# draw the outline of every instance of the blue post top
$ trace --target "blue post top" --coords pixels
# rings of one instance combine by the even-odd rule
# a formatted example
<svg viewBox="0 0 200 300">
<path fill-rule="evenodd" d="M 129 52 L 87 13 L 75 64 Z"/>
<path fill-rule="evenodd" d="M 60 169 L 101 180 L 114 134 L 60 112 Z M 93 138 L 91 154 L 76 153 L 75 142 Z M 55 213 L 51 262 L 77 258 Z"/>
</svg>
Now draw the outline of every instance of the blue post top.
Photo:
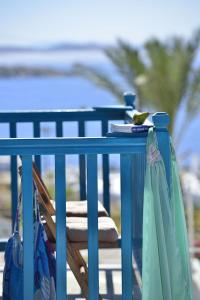
<svg viewBox="0 0 200 300">
<path fill-rule="evenodd" d="M 170 120 L 169 115 L 165 112 L 158 112 L 154 114 L 153 113 L 152 119 L 154 124 L 157 130 L 158 129 L 165 129 L 167 130 Z"/>
<path fill-rule="evenodd" d="M 123 94 L 124 98 L 124 99 L 126 106 L 132 106 L 133 108 L 134 109 L 135 109 L 135 105 L 136 95 L 134 93 L 130 92 L 127 92 Z"/>
<path fill-rule="evenodd" d="M 166 174 L 169 190 L 170 193 L 171 183 L 171 173 L 170 146 L 170 139 L 168 131 L 168 127 L 170 120 L 169 116 L 167 113 L 163 112 L 158 112 L 153 115 L 152 118 L 156 131 L 157 135 L 158 145 L 161 155 L 162 155 L 165 166 Z"/>
</svg>

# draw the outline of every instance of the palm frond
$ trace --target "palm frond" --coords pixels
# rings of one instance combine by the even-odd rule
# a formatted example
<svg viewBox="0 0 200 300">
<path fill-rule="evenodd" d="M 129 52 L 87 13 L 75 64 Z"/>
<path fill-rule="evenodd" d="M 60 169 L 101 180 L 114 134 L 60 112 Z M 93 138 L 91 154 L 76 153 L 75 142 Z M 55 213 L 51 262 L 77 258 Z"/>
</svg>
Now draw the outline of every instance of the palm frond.
<svg viewBox="0 0 200 300">
<path fill-rule="evenodd" d="M 190 74 L 190 82 L 187 91 L 186 107 L 185 109 L 186 113 L 186 117 L 184 121 L 184 127 L 187 127 L 200 111 L 200 69 L 196 70 L 194 70 L 193 69 L 192 74 Z M 176 135 L 175 140 L 175 144 L 179 145 L 184 135 L 184 130 L 181 128 L 180 128 Z"/>
<path fill-rule="evenodd" d="M 192 69 L 195 56 L 196 47 L 198 47 L 198 39 L 196 34 L 190 41 L 186 41 L 180 38 L 172 38 L 164 43 L 154 39 L 147 42 L 145 46 L 149 60 L 149 67 L 147 73 L 147 84 L 143 88 L 144 98 L 158 109 L 162 109 L 168 112 L 171 116 L 172 122 L 180 105 L 188 90 L 190 75 Z"/>
<path fill-rule="evenodd" d="M 188 118 L 193 118 L 198 112 L 199 114 L 200 106 L 200 69 L 196 69 L 198 70 L 194 70 L 191 75 L 189 90 L 188 94 L 189 94 L 187 102 L 187 110 Z"/>
<path fill-rule="evenodd" d="M 192 52 L 193 54 L 194 55 L 195 55 L 199 48 L 200 44 L 200 29 L 199 29 L 195 31 L 190 40 L 187 44 L 187 46 L 188 50 Z"/>
<path fill-rule="evenodd" d="M 129 44 L 121 40 L 118 40 L 117 45 L 116 47 L 110 47 L 104 50 L 106 55 L 117 69 L 117 70 L 130 86 L 134 88 L 134 80 L 137 76 L 142 75 L 145 71 L 145 66 L 141 58 L 137 49 L 133 47 Z"/>
<path fill-rule="evenodd" d="M 171 118 L 170 127 L 170 133 L 174 130 L 176 115 L 183 100 L 188 98 L 187 107 L 187 117 L 189 121 L 200 108 L 200 67 L 194 72 L 194 63 L 200 43 L 200 30 L 197 30 L 188 41 L 179 37 L 173 37 L 165 41 L 161 41 L 157 39 L 151 39 L 145 43 L 143 48 L 139 49 L 122 40 L 118 40 L 116 46 L 104 49 L 104 53 L 113 65 L 115 73 L 114 76 L 94 67 L 79 65 L 75 64 L 70 72 L 72 76 L 81 76 L 89 80 L 98 86 L 110 92 L 120 101 L 122 100 L 122 94 L 127 85 L 137 93 L 140 105 L 153 109 L 168 112 Z M 119 77 L 123 81 L 118 81 Z"/>
</svg>

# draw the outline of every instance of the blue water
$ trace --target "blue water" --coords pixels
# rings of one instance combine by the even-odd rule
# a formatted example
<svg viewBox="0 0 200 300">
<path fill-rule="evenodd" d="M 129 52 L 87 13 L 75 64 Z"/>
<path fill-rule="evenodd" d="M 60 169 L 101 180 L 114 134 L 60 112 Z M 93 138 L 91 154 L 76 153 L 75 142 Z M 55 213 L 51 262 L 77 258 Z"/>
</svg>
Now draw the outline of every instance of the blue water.
<svg viewBox="0 0 200 300">
<path fill-rule="evenodd" d="M 0 110 L 26 110 L 59 109 L 81 108 L 105 105 L 111 105 L 117 103 L 112 95 L 96 87 L 87 81 L 79 78 L 38 78 L 0 80 Z M 18 133 L 20 137 L 31 137 L 31 126 L 22 124 L 18 126 Z M 64 126 L 66 135 L 73 136 L 77 135 L 77 125 L 69 123 Z M 100 134 L 100 128 L 98 124 L 91 126 L 88 122 L 87 127 L 88 135 L 93 136 Z M 43 136 L 53 136 L 55 129 L 53 125 L 42 124 L 43 132 Z M 0 137 L 4 137 L 8 136 L 8 126 L 2 125 L 0 123 Z"/>
<path fill-rule="evenodd" d="M 117 104 L 116 100 L 108 93 L 97 88 L 86 80 L 75 78 L 70 78 L 66 79 L 57 77 L 57 78 L 38 78 L 0 80 L 0 110 L 26 110 L 59 109 L 78 108 Z M 101 136 L 101 129 L 100 122 L 87 122 L 86 125 L 87 136 Z M 25 124 L 18 124 L 17 129 L 18 137 L 32 137 L 32 133 L 33 129 L 31 124 Z M 77 123 L 73 122 L 66 122 L 64 125 L 64 136 L 77 136 Z M 42 136 L 47 137 L 51 137 L 55 136 L 55 124 L 41 123 L 42 132 Z M 0 124 L 0 138 L 7 137 L 9 136 L 9 129 L 7 124 Z M 70 157 L 68 162 L 73 165 L 78 160 L 74 157 Z M 48 164 L 52 166 L 52 159 L 48 157 Z M 116 163 L 116 159 L 112 158 L 111 162 Z M 47 158 L 45 164 L 47 167 Z"/>
<path fill-rule="evenodd" d="M 72 108 L 89 107 L 110 104 L 116 104 L 116 100 L 109 94 L 97 88 L 87 81 L 79 78 L 65 78 L 58 77 L 54 78 L 47 78 L 11 79 L 0 80 L 0 110 L 18 110 L 24 109 L 28 110 L 47 109 L 63 109 Z"/>
</svg>

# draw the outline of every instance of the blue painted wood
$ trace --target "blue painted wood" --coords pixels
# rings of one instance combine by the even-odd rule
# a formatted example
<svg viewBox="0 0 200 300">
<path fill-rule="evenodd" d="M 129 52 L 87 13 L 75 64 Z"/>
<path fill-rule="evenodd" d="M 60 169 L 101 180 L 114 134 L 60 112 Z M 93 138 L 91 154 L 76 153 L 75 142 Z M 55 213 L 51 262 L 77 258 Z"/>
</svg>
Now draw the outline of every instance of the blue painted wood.
<svg viewBox="0 0 200 300">
<path fill-rule="evenodd" d="M 56 121 L 56 137 L 62 137 L 63 135 L 63 125 L 62 121 Z"/>
<path fill-rule="evenodd" d="M 26 183 L 23 189 L 23 193 L 30 196 L 30 187 L 31 177 L 30 163 L 32 155 L 38 155 L 51 154 L 55 155 L 56 183 L 57 252 L 57 281 L 59 285 L 57 292 L 58 300 L 66 298 L 66 244 L 65 209 L 65 172 L 65 154 L 77 154 L 83 157 L 87 154 L 88 209 L 89 221 L 88 219 L 89 267 L 89 299 L 98 299 L 99 288 L 98 269 L 98 235 L 97 202 L 98 198 L 97 187 L 97 154 L 103 154 L 104 168 L 103 175 L 105 188 L 104 189 L 105 199 L 108 199 L 109 190 L 107 185 L 109 176 L 109 169 L 108 154 L 115 153 L 121 153 L 121 204 L 122 238 L 121 242 L 122 252 L 122 278 L 123 300 L 132 299 L 133 280 L 132 271 L 132 253 L 137 260 L 136 253 L 139 253 L 138 262 L 141 257 L 142 235 L 142 219 L 143 193 L 145 165 L 146 135 L 140 134 L 128 136 L 123 134 L 118 136 L 112 136 L 100 138 L 73 138 L 51 139 L 0 139 L 0 155 L 12 155 L 13 159 L 15 155 L 23 155 L 23 165 L 26 165 L 23 177 Z M 42 112 L 34 112 L 0 113 L 0 122 L 6 122 L 11 123 L 10 128 L 10 133 L 14 138 L 16 135 L 16 126 L 15 122 L 34 122 L 34 136 L 40 136 L 39 127 L 39 123 L 42 121 L 56 122 L 56 130 L 57 136 L 62 136 L 62 121 L 79 121 L 79 135 L 85 136 L 85 130 L 83 124 L 87 121 L 98 120 L 102 121 L 102 132 L 104 136 L 107 132 L 107 128 L 108 120 L 114 120 L 118 119 L 130 121 L 132 117 L 131 115 L 130 106 L 121 107 L 85 110 Z M 153 118 L 158 138 L 159 148 L 164 160 L 167 176 L 169 186 L 170 184 L 169 136 L 167 131 L 167 127 L 169 120 L 167 114 L 158 113 Z M 32 272 L 32 266 L 33 249 L 27 241 L 33 241 L 31 219 L 26 216 L 24 221 L 25 225 L 25 234 L 24 239 L 26 246 L 24 258 L 26 262 L 26 275 L 28 271 L 28 263 L 30 264 L 29 273 Z M 81 178 L 82 200 L 86 190 L 85 181 L 85 161 L 82 159 L 81 173 L 84 172 Z M 130 105 L 134 108 L 135 99 L 133 94 L 129 93 L 125 95 L 125 104 Z M 32 274 L 26 280 L 28 284 L 25 289 L 26 297 L 33 287 L 31 283 L 33 280 Z M 28 210 L 29 217 L 32 203 L 26 203 L 24 210 Z M 109 210 L 109 200 L 105 200 L 105 206 Z M 0 249 L 6 245 L 4 241 L 0 245 Z M 30 224 L 28 237 L 27 224 Z M 141 272 L 142 265 L 138 264 Z M 15 190 L 16 186 L 12 189 Z"/>
<path fill-rule="evenodd" d="M 14 228 L 15 217 L 16 215 L 18 196 L 18 178 L 17 161 L 17 157 L 15 156 L 11 156 L 10 166 L 11 178 L 11 206 L 12 212 L 11 211 L 12 222 L 12 232 Z M 10 138 L 16 138 L 17 134 L 16 122 L 11 122 L 9 128 L 10 134 Z"/>
<path fill-rule="evenodd" d="M 132 163 L 132 154 L 120 154 L 120 164 L 121 186 L 121 230 L 122 264 L 122 300 L 131 300 L 132 298 L 133 287 L 132 254 L 132 235 L 133 237 L 132 228 L 133 228 L 132 221 L 132 207 L 133 193 L 132 186 L 133 188 Z"/>
<path fill-rule="evenodd" d="M 108 120 L 117 120 L 124 119 L 124 115 L 127 110 L 131 110 L 133 108 L 129 106 L 123 106 L 120 108 L 116 108 L 99 110 L 95 108 L 96 109 L 80 109 L 58 110 L 44 111 L 46 110 L 40 111 L 8 111 L 0 112 L 0 123 L 6 123 L 15 122 L 50 122 L 61 121 L 65 122 L 78 121 L 98 121 L 107 119 Z"/>
<path fill-rule="evenodd" d="M 123 94 L 124 98 L 124 99 L 126 106 L 130 106 L 134 109 L 135 109 L 135 105 L 136 95 L 131 92 L 127 92 Z"/>
<path fill-rule="evenodd" d="M 170 119 L 168 114 L 163 112 L 161 112 L 154 114 L 152 117 L 152 119 L 156 129 L 158 144 L 159 149 L 163 158 L 163 159 L 165 166 L 166 174 L 169 190 L 170 193 L 171 181 L 171 173 L 170 154 L 170 139 L 169 134 L 167 128 L 169 124 Z"/>
<path fill-rule="evenodd" d="M 92 109 L 77 109 L 42 111 L 8 111 L 0 112 L 0 123 L 10 123 L 10 137 L 16 137 L 16 123 L 27 122 L 32 122 L 34 127 L 34 137 L 40 137 L 40 122 L 56 122 L 60 124 L 65 121 L 65 122 L 78 121 L 83 122 L 87 121 L 91 121 L 124 120 L 126 112 L 131 110 L 133 107 L 120 105 L 100 109 L 96 108 Z M 12 156 L 11 161 L 11 179 L 12 207 L 12 229 L 16 212 L 17 194 L 17 170 L 16 157 Z M 81 199 L 86 199 L 85 166 L 85 159 L 84 155 L 81 155 L 80 162 L 81 175 L 80 192 Z M 41 158 L 39 152 L 35 157 L 35 161 L 38 169 L 41 173 Z M 108 191 L 105 187 L 105 199 L 108 199 Z M 62 136 L 60 129 L 57 129 L 58 136 Z M 105 158 L 105 165 L 108 165 L 107 158 Z M 105 182 L 108 180 L 104 174 L 105 178 Z M 106 204 L 108 211 L 110 207 Z"/>
<path fill-rule="evenodd" d="M 118 111 L 122 111 L 120 112 L 132 110 L 133 109 L 132 105 L 128 105 L 130 106 L 126 105 L 125 106 L 123 105 L 109 105 L 111 106 L 106 105 L 106 106 L 93 107 L 93 109 L 99 112 L 99 111 L 105 113 L 110 112 L 108 113 L 115 111 L 115 112 Z"/>
<path fill-rule="evenodd" d="M 136 153 L 140 152 L 145 153 L 146 137 L 137 137 L 131 138 L 115 137 L 83 138 L 72 138 L 50 139 L 0 139 L 0 155 L 22 155 L 29 154 L 33 155 L 58 154 L 85 154 L 94 153 L 98 154 L 121 153 Z"/>
<path fill-rule="evenodd" d="M 5 251 L 7 242 L 7 239 L 0 239 L 0 252 L 1 252 Z"/>
<path fill-rule="evenodd" d="M 79 155 L 79 183 L 80 189 L 79 187 L 80 193 L 80 200 L 85 200 L 86 198 L 86 168 L 85 155 L 83 154 L 84 155 Z M 78 136 L 81 137 L 85 137 L 85 122 L 83 121 L 79 121 L 78 124 Z"/>
<path fill-rule="evenodd" d="M 137 267 L 140 273 L 141 276 L 142 274 L 142 249 L 143 227 L 143 207 L 144 185 L 145 174 L 146 164 L 146 155 L 144 154 L 138 153 L 133 155 L 133 162 L 132 166 L 133 174 L 133 179 L 132 183 L 133 187 L 132 210 L 133 230 L 133 247 L 136 251 L 132 253 L 134 253 L 134 257 L 136 264 L 137 262 Z"/>
<path fill-rule="evenodd" d="M 32 156 L 22 156 L 22 188 L 23 210 L 23 267 L 23 294 L 25 299 L 34 300 L 33 292 L 34 294 L 34 265 L 33 261 L 34 249 L 34 241 L 33 218 L 33 189 L 32 166 Z"/>
<path fill-rule="evenodd" d="M 89 281 L 89 289 L 88 296 L 89 300 L 99 300 L 99 273 L 98 264 L 99 266 L 98 259 L 98 199 L 97 176 L 97 154 L 91 154 L 87 156 L 87 188 L 88 210 L 88 259 Z"/>
<path fill-rule="evenodd" d="M 33 133 L 35 138 L 39 138 L 40 136 L 40 122 L 34 122 L 33 125 Z M 41 174 L 41 157 L 37 155 L 35 157 L 35 162 L 38 170 Z"/>
<path fill-rule="evenodd" d="M 66 187 L 65 164 L 65 155 L 55 155 L 55 188 L 56 210 L 56 282 L 58 283 L 56 286 L 56 295 L 57 299 L 62 300 L 66 300 Z"/>
<path fill-rule="evenodd" d="M 103 169 L 103 202 L 104 206 L 106 209 L 109 215 L 110 215 L 110 189 L 109 172 L 109 158 L 108 154 L 104 154 L 102 157 Z M 108 121 L 102 121 L 102 136 L 106 136 L 106 135 L 108 131 Z"/>
</svg>

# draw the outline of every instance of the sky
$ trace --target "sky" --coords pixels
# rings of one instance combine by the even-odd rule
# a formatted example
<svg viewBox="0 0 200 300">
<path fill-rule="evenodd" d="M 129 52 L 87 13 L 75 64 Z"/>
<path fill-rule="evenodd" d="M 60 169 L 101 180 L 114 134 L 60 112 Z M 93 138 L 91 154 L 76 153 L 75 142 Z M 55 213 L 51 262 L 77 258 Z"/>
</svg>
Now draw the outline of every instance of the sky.
<svg viewBox="0 0 200 300">
<path fill-rule="evenodd" d="M 122 38 L 134 43 L 139 44 L 152 36 L 164 39 L 172 35 L 180 35 L 187 37 L 191 34 L 194 29 L 200 27 L 200 0 L 106 0 L 56 0 L 0 0 L 0 44 L 23 44 L 27 45 L 38 44 L 48 44 L 66 41 L 67 42 L 85 42 L 92 41 L 100 43 L 112 43 L 118 38 Z"/>
</svg>

